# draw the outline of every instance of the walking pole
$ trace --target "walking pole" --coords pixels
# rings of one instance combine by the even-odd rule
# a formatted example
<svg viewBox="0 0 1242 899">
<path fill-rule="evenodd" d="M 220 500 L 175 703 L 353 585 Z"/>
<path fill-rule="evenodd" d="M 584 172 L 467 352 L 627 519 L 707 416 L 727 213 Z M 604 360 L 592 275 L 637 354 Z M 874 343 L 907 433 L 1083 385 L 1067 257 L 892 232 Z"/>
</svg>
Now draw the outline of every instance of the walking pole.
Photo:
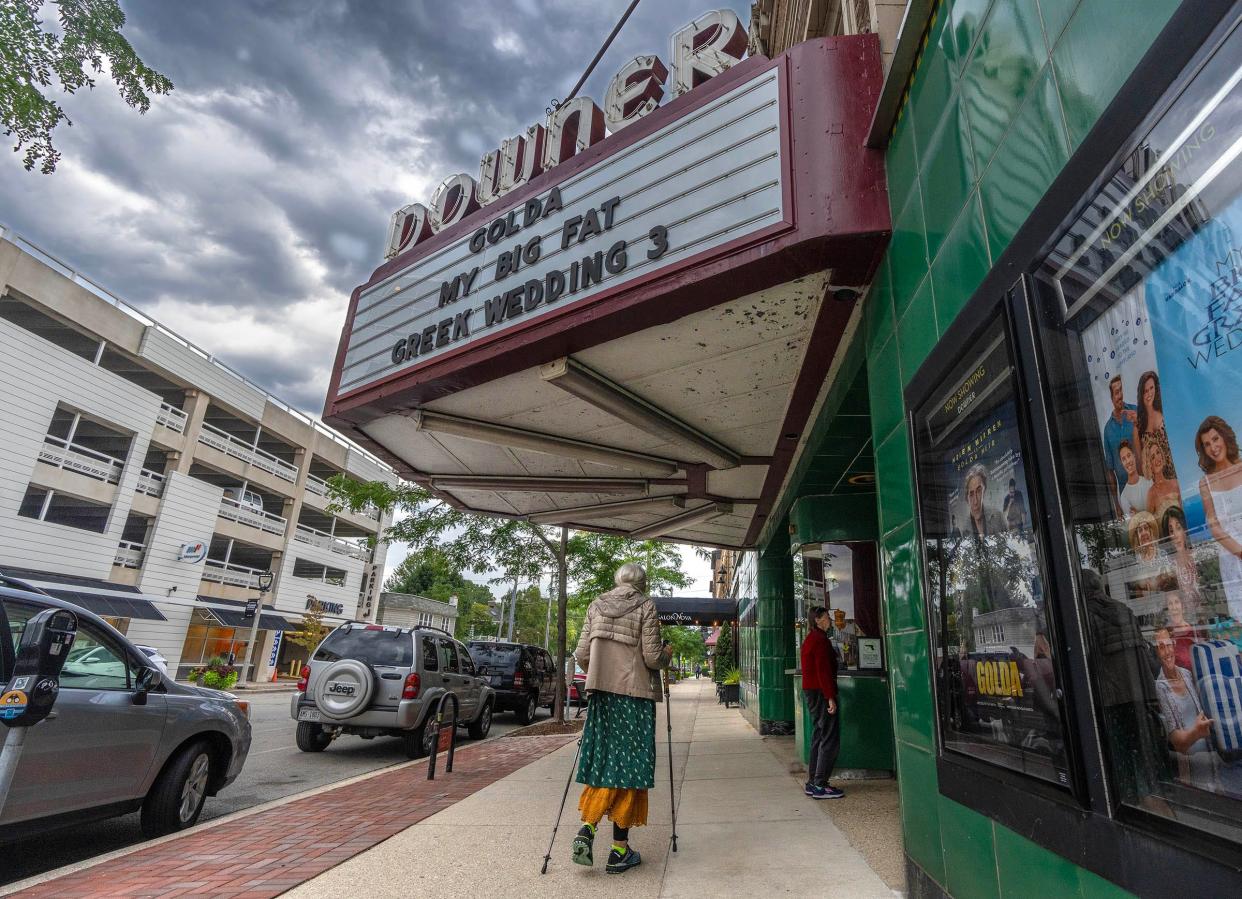
<svg viewBox="0 0 1242 899">
<path fill-rule="evenodd" d="M 581 737 L 575 751 L 574 761 L 570 769 L 562 799 L 547 852 L 543 861 L 541 875 L 546 874 L 557 832 L 567 796 L 574 774 L 581 747 Z"/>
<path fill-rule="evenodd" d="M 671 710 L 671 702 L 667 670 L 664 670 L 664 687 L 666 714 L 668 749 L 672 832 L 671 843 L 672 852 L 677 853 L 676 815 L 672 747 Z"/>
</svg>

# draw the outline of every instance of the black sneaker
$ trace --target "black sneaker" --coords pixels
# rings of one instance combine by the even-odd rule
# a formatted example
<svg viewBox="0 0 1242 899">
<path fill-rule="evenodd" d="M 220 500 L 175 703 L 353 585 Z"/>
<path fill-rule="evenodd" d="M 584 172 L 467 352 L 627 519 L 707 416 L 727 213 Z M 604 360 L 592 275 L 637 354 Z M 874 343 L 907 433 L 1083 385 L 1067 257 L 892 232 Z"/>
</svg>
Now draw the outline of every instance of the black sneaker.
<svg viewBox="0 0 1242 899">
<path fill-rule="evenodd" d="M 588 826 L 584 824 L 575 837 L 572 843 L 572 859 L 574 863 L 587 866 L 593 865 L 593 847 L 594 831 Z"/>
<path fill-rule="evenodd" d="M 610 874 L 623 873 L 641 864 L 641 855 L 628 846 L 624 854 L 619 853 L 614 849 L 610 851 L 605 871 Z"/>
</svg>

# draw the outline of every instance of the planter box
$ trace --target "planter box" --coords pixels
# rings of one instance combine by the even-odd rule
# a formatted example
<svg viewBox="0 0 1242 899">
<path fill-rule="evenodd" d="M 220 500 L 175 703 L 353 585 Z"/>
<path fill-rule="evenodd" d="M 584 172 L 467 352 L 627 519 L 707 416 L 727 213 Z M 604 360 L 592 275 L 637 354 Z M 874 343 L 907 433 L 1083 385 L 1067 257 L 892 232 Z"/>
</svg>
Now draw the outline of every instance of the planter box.
<svg viewBox="0 0 1242 899">
<path fill-rule="evenodd" d="M 739 695 L 740 691 L 740 684 L 720 684 L 721 698 L 727 708 L 740 703 Z"/>
</svg>

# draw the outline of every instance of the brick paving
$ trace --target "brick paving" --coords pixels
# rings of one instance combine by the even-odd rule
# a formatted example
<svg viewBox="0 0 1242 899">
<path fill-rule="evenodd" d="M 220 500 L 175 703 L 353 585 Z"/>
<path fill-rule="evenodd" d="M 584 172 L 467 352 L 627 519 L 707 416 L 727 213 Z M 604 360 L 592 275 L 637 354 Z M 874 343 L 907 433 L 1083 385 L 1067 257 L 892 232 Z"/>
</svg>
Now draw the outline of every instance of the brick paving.
<svg viewBox="0 0 1242 899">
<path fill-rule="evenodd" d="M 457 750 L 452 774 L 443 773 L 443 755 L 437 762 L 436 780 L 427 781 L 425 765 L 413 766 L 294 801 L 237 820 L 189 832 L 182 836 L 54 879 L 14 894 L 23 897 L 219 897 L 272 898 L 368 849 L 575 739 L 575 734 L 501 739 Z"/>
</svg>

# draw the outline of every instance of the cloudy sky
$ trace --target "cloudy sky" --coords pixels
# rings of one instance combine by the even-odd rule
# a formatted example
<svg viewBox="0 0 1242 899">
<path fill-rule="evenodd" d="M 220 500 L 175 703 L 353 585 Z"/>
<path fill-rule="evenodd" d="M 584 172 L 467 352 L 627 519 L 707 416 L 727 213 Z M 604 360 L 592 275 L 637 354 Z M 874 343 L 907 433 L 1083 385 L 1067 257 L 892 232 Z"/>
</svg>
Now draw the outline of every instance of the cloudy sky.
<svg viewBox="0 0 1242 899">
<path fill-rule="evenodd" d="M 379 264 L 390 214 L 411 201 L 425 202 L 438 181 L 458 171 L 476 174 L 480 155 L 539 120 L 551 98 L 565 96 L 626 6 L 622 0 L 124 0 L 125 34 L 145 61 L 173 80 L 176 90 L 139 117 L 104 77 L 94 90 L 61 99 L 73 125 L 57 127 L 54 140 L 64 156 L 53 176 L 24 171 L 18 154 L 0 154 L 0 220 L 144 311 L 216 354 L 283 399 L 318 415 L 349 294 Z M 749 0 L 645 0 L 638 7 L 582 92 L 602 103 L 608 80 L 622 64 L 640 53 L 658 53 L 667 62 L 671 32 L 709 9 L 727 6 L 748 22 Z"/>
</svg>

